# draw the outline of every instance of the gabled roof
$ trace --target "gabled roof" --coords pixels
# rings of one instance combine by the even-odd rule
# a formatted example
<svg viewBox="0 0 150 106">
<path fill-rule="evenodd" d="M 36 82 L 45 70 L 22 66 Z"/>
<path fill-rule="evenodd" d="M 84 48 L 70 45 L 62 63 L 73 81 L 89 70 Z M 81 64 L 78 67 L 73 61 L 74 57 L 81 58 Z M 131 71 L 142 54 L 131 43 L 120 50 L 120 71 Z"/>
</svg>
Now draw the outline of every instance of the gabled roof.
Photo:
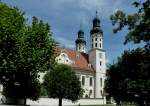
<svg viewBox="0 0 150 106">
<path fill-rule="evenodd" d="M 75 51 L 75 50 L 68 49 L 64 48 L 66 49 L 59 48 L 59 51 L 67 54 L 69 58 L 69 59 L 73 61 L 72 65 L 71 63 L 72 68 L 78 71 L 82 72 L 95 73 L 95 70 L 94 69 L 89 62 L 89 58 L 88 54 Z"/>
</svg>

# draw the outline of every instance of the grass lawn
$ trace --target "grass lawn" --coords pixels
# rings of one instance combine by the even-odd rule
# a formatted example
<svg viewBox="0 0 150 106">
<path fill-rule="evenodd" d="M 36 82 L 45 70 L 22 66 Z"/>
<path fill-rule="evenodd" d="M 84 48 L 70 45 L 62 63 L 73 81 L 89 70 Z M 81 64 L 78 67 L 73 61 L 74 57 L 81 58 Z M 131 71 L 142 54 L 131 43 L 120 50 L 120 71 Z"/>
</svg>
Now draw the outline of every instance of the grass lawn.
<svg viewBox="0 0 150 106">
<path fill-rule="evenodd" d="M 83 106 L 116 106 L 114 105 L 80 105 Z"/>
<path fill-rule="evenodd" d="M 82 106 L 117 106 L 115 105 L 79 105 Z M 135 105 L 129 105 L 124 104 L 124 105 L 121 106 L 137 106 Z"/>
<path fill-rule="evenodd" d="M 80 105 L 83 106 L 116 106 L 114 105 Z"/>
</svg>

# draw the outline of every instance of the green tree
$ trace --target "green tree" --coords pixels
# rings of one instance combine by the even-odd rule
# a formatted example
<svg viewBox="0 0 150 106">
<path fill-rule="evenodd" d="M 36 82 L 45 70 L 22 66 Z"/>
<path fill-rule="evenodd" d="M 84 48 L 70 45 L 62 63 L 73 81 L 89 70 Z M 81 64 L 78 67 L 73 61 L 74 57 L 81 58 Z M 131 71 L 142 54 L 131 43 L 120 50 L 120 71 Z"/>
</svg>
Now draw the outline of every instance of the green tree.
<svg viewBox="0 0 150 106">
<path fill-rule="evenodd" d="M 39 72 L 43 72 L 48 70 L 53 67 L 55 55 L 54 54 L 56 45 L 57 45 L 55 41 L 51 38 L 52 34 L 50 31 L 50 27 L 47 23 L 43 23 L 43 21 L 39 21 L 36 17 L 33 17 L 32 24 L 33 25 L 28 25 L 26 24 L 26 20 L 24 17 L 24 13 L 19 10 L 18 8 L 9 6 L 3 3 L 0 3 L 0 56 L 0 83 L 3 85 L 4 89 L 3 93 L 6 97 L 10 97 L 16 99 L 24 99 L 29 98 L 33 100 L 37 100 L 40 94 L 40 84 L 38 79 L 39 77 Z"/>
<path fill-rule="evenodd" d="M 119 103 L 120 101 L 129 102 L 134 102 L 140 105 L 141 106 L 143 106 L 145 100 L 145 103 L 149 103 L 147 102 L 150 101 L 150 71 L 149 73 L 150 66 L 149 62 L 150 58 L 150 54 L 143 49 L 139 48 L 131 51 L 125 51 L 121 57 L 122 58 L 118 58 L 118 61 L 110 66 L 108 71 L 107 72 L 107 77 L 105 89 L 109 94 L 111 96 Z"/>
<path fill-rule="evenodd" d="M 127 14 L 120 10 L 118 10 L 113 16 L 112 14 L 110 18 L 112 22 L 113 27 L 114 26 L 116 27 L 113 29 L 114 33 L 116 33 L 121 30 L 125 27 L 128 27 L 129 32 L 127 34 L 125 38 L 125 42 L 124 42 L 125 44 L 131 41 L 133 41 L 135 43 L 145 42 L 146 43 L 145 45 L 149 47 L 150 43 L 150 0 L 141 0 L 143 1 L 137 0 L 140 2 L 133 2 L 133 5 L 137 8 L 137 12 L 136 13 L 127 15 Z"/>
<path fill-rule="evenodd" d="M 147 105 L 148 104 L 150 91 L 150 75 L 149 71 L 150 67 L 150 61 L 149 63 L 150 57 L 150 0 L 146 0 L 142 1 L 134 2 L 133 5 L 137 8 L 137 12 L 136 13 L 127 15 L 127 14 L 120 10 L 110 17 L 112 21 L 112 25 L 116 27 L 112 30 L 116 33 L 121 30 L 125 27 L 127 27 L 129 31 L 125 37 L 125 41 L 124 44 L 128 44 L 127 43 L 132 41 L 135 43 L 144 43 L 144 47 L 129 51 L 125 51 L 123 55 L 119 58 L 117 62 L 110 65 L 107 74 L 106 84 L 105 88 L 109 95 L 114 97 L 114 98 L 118 103 L 121 101 L 130 102 L 134 102 L 142 106 L 144 105 L 144 101 Z"/>
<path fill-rule="evenodd" d="M 40 96 L 47 97 L 48 95 L 47 91 L 43 84 L 41 84 L 41 92 Z"/>
<path fill-rule="evenodd" d="M 46 89 L 47 89 L 48 95 L 49 97 L 54 98 L 59 98 L 59 106 L 62 106 L 62 99 L 65 98 L 63 99 L 68 99 L 74 102 L 75 101 L 79 99 L 82 95 L 83 94 L 83 90 L 82 90 L 80 82 L 76 75 L 74 71 L 72 71 L 71 67 L 67 65 L 61 64 L 58 65 L 52 70 L 48 72 L 47 73 L 44 77 L 44 81 L 43 83 Z"/>
</svg>

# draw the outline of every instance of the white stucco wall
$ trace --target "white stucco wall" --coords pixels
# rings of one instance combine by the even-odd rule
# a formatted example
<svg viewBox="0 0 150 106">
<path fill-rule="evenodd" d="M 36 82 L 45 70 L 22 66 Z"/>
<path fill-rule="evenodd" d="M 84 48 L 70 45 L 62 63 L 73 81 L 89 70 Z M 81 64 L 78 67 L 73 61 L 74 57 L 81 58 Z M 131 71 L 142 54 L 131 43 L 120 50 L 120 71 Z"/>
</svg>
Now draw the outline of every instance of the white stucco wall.
<svg viewBox="0 0 150 106">
<path fill-rule="evenodd" d="M 62 52 L 63 53 L 59 53 L 61 54 L 55 58 L 56 62 L 65 64 L 69 64 L 69 65 L 73 63 L 73 61 L 69 59 L 68 55 L 67 54 Z"/>
<path fill-rule="evenodd" d="M 82 74 L 80 76 L 81 85 L 84 90 L 83 98 L 87 98 L 86 97 L 87 94 L 88 98 L 94 98 L 94 91 L 95 93 L 94 88 L 94 76 L 90 75 Z M 85 83 L 86 84 L 82 85 L 82 77 L 86 78 L 85 79 Z M 92 86 L 90 86 L 90 78 L 92 78 Z M 92 90 L 92 92 L 90 95 L 90 90 Z"/>
<path fill-rule="evenodd" d="M 106 104 L 106 100 L 101 98 L 102 99 L 81 99 L 73 103 L 72 101 L 66 100 L 64 98 L 62 102 L 63 106 L 78 106 L 79 104 L 82 105 L 93 105 Z M 59 100 L 58 99 L 46 98 L 40 98 L 36 101 L 33 101 L 29 99 L 27 99 L 26 104 L 32 106 L 58 106 Z M 5 105 L 1 104 L 1 101 L 0 104 L 2 106 L 7 106 L 9 105 Z M 22 105 L 16 105 L 19 106 L 24 106 Z M 15 105 L 10 105 L 13 106 L 17 106 Z M 1 94 L 0 97 L 1 99 Z"/>
<path fill-rule="evenodd" d="M 106 104 L 105 100 L 103 99 L 81 99 L 76 102 L 74 103 L 70 102 L 72 101 L 67 100 L 63 100 L 62 102 L 63 106 L 78 106 L 79 104 L 82 105 L 95 105 L 102 104 Z M 37 101 L 35 101 L 27 100 L 27 105 L 29 105 L 34 106 L 32 105 L 36 106 L 40 105 L 45 106 L 43 105 L 48 106 L 58 106 L 58 99 L 45 98 L 41 98 Z"/>
</svg>

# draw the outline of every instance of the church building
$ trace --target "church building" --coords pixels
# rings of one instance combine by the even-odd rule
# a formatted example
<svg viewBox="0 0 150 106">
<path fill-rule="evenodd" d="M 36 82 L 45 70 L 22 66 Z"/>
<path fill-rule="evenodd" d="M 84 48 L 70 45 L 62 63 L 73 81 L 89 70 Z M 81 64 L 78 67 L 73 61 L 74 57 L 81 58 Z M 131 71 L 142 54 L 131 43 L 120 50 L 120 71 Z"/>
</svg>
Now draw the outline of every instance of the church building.
<svg viewBox="0 0 150 106">
<path fill-rule="evenodd" d="M 90 50 L 87 53 L 86 50 L 86 42 L 84 38 L 84 32 L 82 28 L 81 27 L 77 34 L 77 38 L 75 42 L 76 46 L 76 50 L 66 49 L 67 48 L 60 49 L 57 58 L 56 56 L 56 61 L 59 63 L 67 64 L 71 66 L 76 73 L 79 78 L 81 82 L 81 84 L 85 92 L 84 93 L 83 98 L 105 98 L 104 93 L 104 81 L 106 77 L 106 66 L 105 51 L 103 48 L 103 32 L 100 25 L 100 19 L 98 18 L 97 11 L 94 19 L 93 20 L 93 24 L 92 28 L 90 32 L 91 44 Z"/>
<path fill-rule="evenodd" d="M 82 98 L 95 98 L 97 99 L 90 99 L 93 100 L 98 100 L 97 98 L 98 98 L 102 101 L 104 101 L 103 104 L 107 103 L 106 102 L 106 98 L 104 94 L 104 83 L 106 76 L 106 66 L 105 51 L 103 48 L 103 32 L 100 25 L 100 20 L 96 11 L 96 15 L 93 20 L 93 24 L 92 28 L 90 32 L 90 36 L 91 40 L 90 44 L 91 46 L 89 51 L 87 53 L 86 48 L 86 42 L 84 38 L 84 32 L 82 28 L 81 27 L 77 34 L 77 38 L 75 42 L 76 46 L 76 50 L 74 50 L 63 48 L 59 48 L 58 54 L 56 58 L 54 59 L 59 63 L 61 63 L 70 65 L 76 73 L 76 74 L 79 78 L 81 82 L 81 85 L 85 92 Z M 0 96 L 3 88 L 0 84 L 0 86 Z M 40 74 L 43 75 L 40 77 L 43 77 L 44 74 Z M 97 102 L 100 103 L 99 101 Z"/>
</svg>

